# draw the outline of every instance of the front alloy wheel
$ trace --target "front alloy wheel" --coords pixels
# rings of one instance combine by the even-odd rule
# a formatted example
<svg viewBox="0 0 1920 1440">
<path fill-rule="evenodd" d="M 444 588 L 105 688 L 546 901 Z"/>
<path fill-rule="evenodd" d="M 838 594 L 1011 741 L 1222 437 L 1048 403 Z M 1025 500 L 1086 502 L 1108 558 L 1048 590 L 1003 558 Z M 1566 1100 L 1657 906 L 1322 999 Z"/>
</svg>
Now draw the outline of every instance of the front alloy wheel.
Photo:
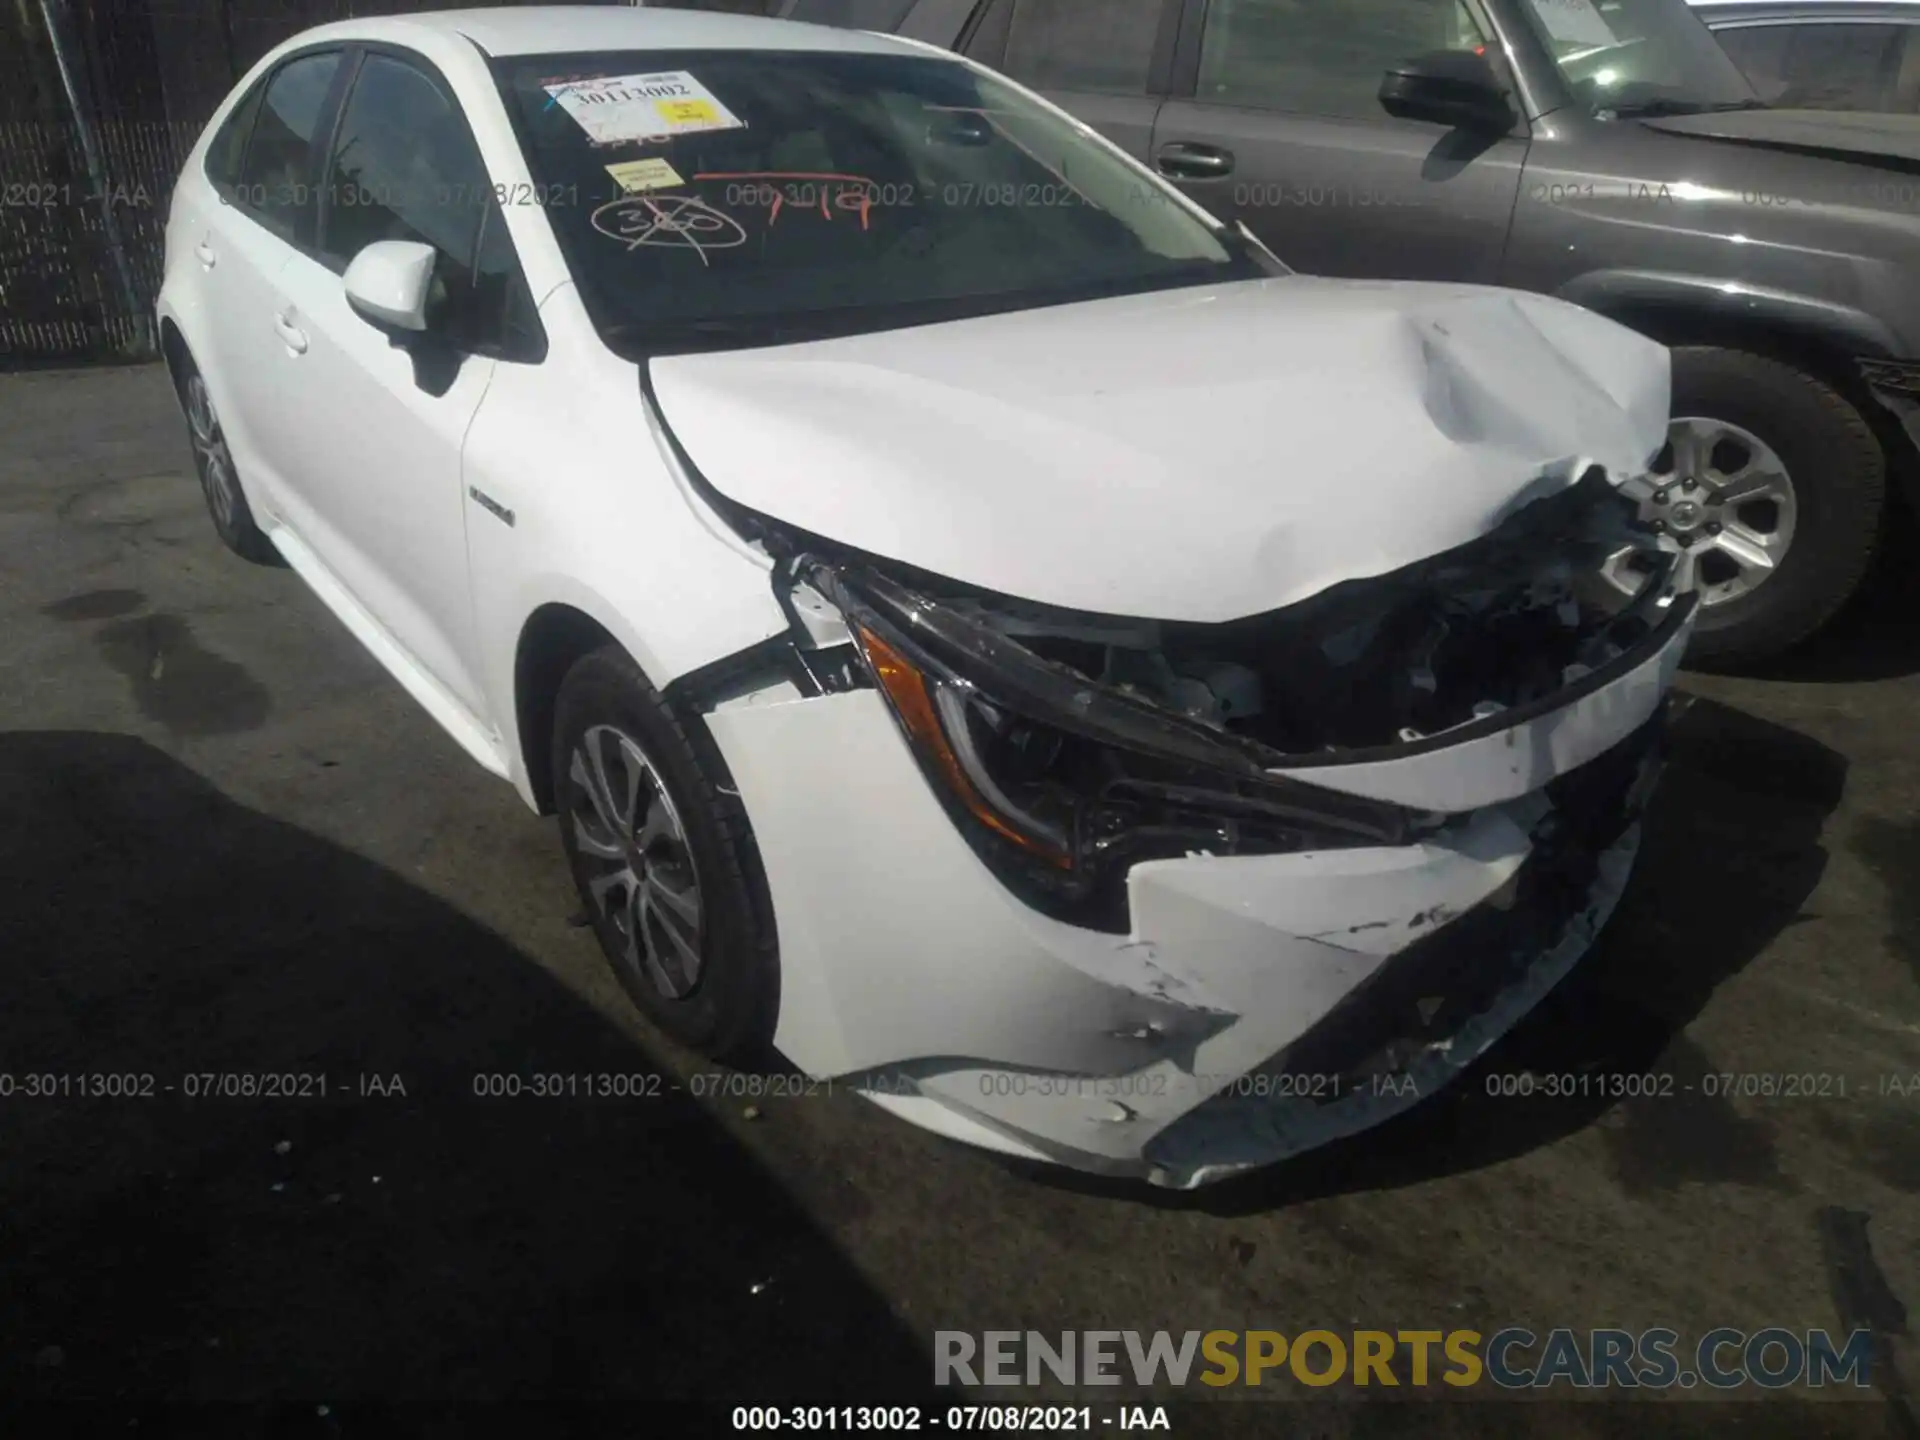
<svg viewBox="0 0 1920 1440">
<path fill-rule="evenodd" d="M 230 456 L 216 419 L 210 395 L 203 378 L 196 373 L 187 380 L 185 406 L 196 466 L 211 514 L 217 526 L 224 534 L 234 522 L 236 489 Z"/>
<path fill-rule="evenodd" d="M 743 804 L 698 716 L 680 717 L 622 649 L 610 643 L 572 663 L 554 696 L 548 793 L 559 816 L 561 838 L 583 909 L 614 977 L 634 1005 L 670 1037 L 712 1059 L 757 1064 L 767 1056 L 778 1014 L 779 968 L 771 901 Z"/>
<path fill-rule="evenodd" d="M 670 1001 L 685 998 L 701 980 L 704 925 L 698 870 L 680 819 L 654 765 L 637 740 L 608 724 L 589 727 L 573 749 L 568 764 L 569 795 L 566 813 L 582 871 L 582 882 L 604 924 L 618 937 L 617 961 L 627 967 L 631 979 L 650 985 Z"/>
<path fill-rule="evenodd" d="M 241 486 L 229 446 L 204 377 L 185 359 L 177 394 L 186 418 L 195 468 L 216 533 L 229 550 L 252 562 L 268 566 L 283 563 L 274 545 L 258 527 Z"/>
</svg>

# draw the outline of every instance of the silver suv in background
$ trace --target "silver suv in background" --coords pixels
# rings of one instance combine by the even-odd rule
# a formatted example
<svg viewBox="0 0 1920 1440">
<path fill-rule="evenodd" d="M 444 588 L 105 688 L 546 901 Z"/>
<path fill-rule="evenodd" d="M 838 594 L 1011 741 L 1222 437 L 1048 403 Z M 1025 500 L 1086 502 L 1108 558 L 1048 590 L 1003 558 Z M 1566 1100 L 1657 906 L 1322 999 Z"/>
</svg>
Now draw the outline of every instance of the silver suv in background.
<svg viewBox="0 0 1920 1440">
<path fill-rule="evenodd" d="M 1765 100 L 1774 105 L 1920 115 L 1920 0 L 1692 0 L 1695 9 Z"/>
<path fill-rule="evenodd" d="M 787 17 L 887 31 L 956 49 L 1037 89 L 1115 140 L 1224 218 L 1242 221 L 1292 267 L 1314 274 L 1480 282 L 1550 293 L 1596 309 L 1674 347 L 1673 431 L 1656 469 L 1669 478 L 1645 503 L 1704 603 L 1692 657 L 1721 664 L 1757 661 L 1808 638 L 1840 608 L 1865 576 L 1883 528 L 1890 475 L 1911 479 L 1920 410 L 1920 119 L 1769 107 L 1684 0 L 785 0 Z M 1632 589 L 1636 559 L 1621 555 L 1616 580 Z"/>
</svg>

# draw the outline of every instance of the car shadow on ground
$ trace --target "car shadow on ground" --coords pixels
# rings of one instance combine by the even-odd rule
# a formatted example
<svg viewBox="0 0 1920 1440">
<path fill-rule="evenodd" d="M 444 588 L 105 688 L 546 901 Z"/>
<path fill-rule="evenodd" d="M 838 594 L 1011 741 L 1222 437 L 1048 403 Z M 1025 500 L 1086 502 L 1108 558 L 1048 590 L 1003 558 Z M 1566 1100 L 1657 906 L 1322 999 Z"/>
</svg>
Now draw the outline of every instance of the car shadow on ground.
<svg viewBox="0 0 1920 1440">
<path fill-rule="evenodd" d="M 928 1356 L 777 1182 L 669 1079 L 639 1098 L 480 1098 L 476 1074 L 621 1075 L 643 1093 L 663 1068 L 504 940 L 386 869 L 233 802 L 161 751 L 132 738 L 78 732 L 0 735 L 0 850 L 9 896 L 0 907 L 0 1155 L 0 1395 L 15 1405 L 241 1402 L 342 1418 L 371 1403 L 533 1402 L 548 1420 L 620 1400 L 628 1432 L 693 1433 L 726 1425 L 723 1403 L 795 1399 L 936 1402 Z M 188 1097 L 218 1075 L 288 1075 L 292 1098 Z M 662 1405 L 677 1399 L 708 1402 L 713 1423 L 689 1424 Z M 81 1099 L 80 1091 L 149 1088 L 152 1094 Z M 406 1419 L 409 1434 L 431 1430 L 425 1408 Z"/>
<path fill-rule="evenodd" d="M 1239 1179 L 1190 1193 L 1161 1192 L 1017 1166 L 1043 1183 L 1228 1216 L 1257 1213 L 1346 1192 L 1392 1188 L 1492 1165 L 1561 1139 L 1620 1106 L 1624 1121 L 1607 1133 L 1618 1181 L 1630 1191 L 1657 1191 L 1693 1179 L 1780 1183 L 1770 1139 L 1762 1128 L 1739 1118 L 1727 1098 L 1702 1094 L 1698 1081 L 1715 1067 L 1683 1033 L 1716 988 L 1757 956 L 1780 931 L 1796 922 L 1825 869 L 1822 824 L 1839 802 L 1847 775 L 1845 758 L 1813 739 L 1709 700 L 1680 700 L 1671 728 L 1668 766 L 1648 815 L 1636 871 L 1608 927 L 1566 982 L 1451 1086 L 1370 1131 Z M 1502 1082 L 1526 1075 L 1588 1077 L 1561 1087 L 1584 1093 L 1516 1095 Z M 1619 1096 L 1616 1077 L 1673 1077 L 1670 1095 Z"/>
</svg>

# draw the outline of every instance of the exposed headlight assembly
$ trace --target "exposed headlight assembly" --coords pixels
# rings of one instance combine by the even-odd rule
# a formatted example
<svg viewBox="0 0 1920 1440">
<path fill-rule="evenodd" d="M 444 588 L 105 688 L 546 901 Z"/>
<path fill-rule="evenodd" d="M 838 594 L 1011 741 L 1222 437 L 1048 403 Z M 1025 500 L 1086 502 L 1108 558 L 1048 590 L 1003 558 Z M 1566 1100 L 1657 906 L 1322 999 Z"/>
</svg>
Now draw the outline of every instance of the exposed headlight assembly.
<svg viewBox="0 0 1920 1440">
<path fill-rule="evenodd" d="M 1398 807 L 1333 792 L 1270 773 L 1285 758 L 1257 743 L 1176 714 L 1040 656 L 997 630 L 871 570 L 820 563 L 809 567 L 808 581 L 839 608 L 875 686 L 883 693 L 933 789 L 982 859 L 1025 901 L 1056 917 L 1096 928 L 1125 929 L 1125 870 L 1140 860 L 1193 854 L 1271 853 L 1405 843 L 1412 817 Z"/>
</svg>

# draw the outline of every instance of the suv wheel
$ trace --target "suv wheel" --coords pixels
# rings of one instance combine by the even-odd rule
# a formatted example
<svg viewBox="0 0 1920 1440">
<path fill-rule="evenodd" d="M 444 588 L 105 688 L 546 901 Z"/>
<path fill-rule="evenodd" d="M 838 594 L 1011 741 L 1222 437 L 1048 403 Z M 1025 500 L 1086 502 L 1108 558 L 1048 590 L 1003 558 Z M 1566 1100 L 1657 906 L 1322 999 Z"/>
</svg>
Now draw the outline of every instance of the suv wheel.
<svg viewBox="0 0 1920 1440">
<path fill-rule="evenodd" d="M 1653 467 L 1663 486 L 1641 506 L 1640 516 L 1680 549 L 1679 583 L 1699 589 L 1703 608 L 1688 659 L 1709 664 L 1753 663 L 1788 649 L 1820 629 L 1857 589 L 1871 562 L 1884 514 L 1885 458 L 1877 438 L 1857 409 L 1830 386 L 1785 364 L 1750 353 L 1711 347 L 1674 348 L 1670 439 Z M 1622 552 L 1609 567 L 1609 577 L 1624 590 L 1639 587 L 1631 552 Z"/>
<path fill-rule="evenodd" d="M 777 1014 L 778 970 L 771 913 L 749 876 L 759 873 L 746 815 L 738 799 L 712 782 L 684 728 L 625 652 L 610 645 L 579 659 L 564 678 L 557 698 L 552 777 L 564 848 L 583 905 L 614 975 L 633 1002 L 670 1037 L 713 1059 L 744 1061 L 761 1059 Z"/>
</svg>

